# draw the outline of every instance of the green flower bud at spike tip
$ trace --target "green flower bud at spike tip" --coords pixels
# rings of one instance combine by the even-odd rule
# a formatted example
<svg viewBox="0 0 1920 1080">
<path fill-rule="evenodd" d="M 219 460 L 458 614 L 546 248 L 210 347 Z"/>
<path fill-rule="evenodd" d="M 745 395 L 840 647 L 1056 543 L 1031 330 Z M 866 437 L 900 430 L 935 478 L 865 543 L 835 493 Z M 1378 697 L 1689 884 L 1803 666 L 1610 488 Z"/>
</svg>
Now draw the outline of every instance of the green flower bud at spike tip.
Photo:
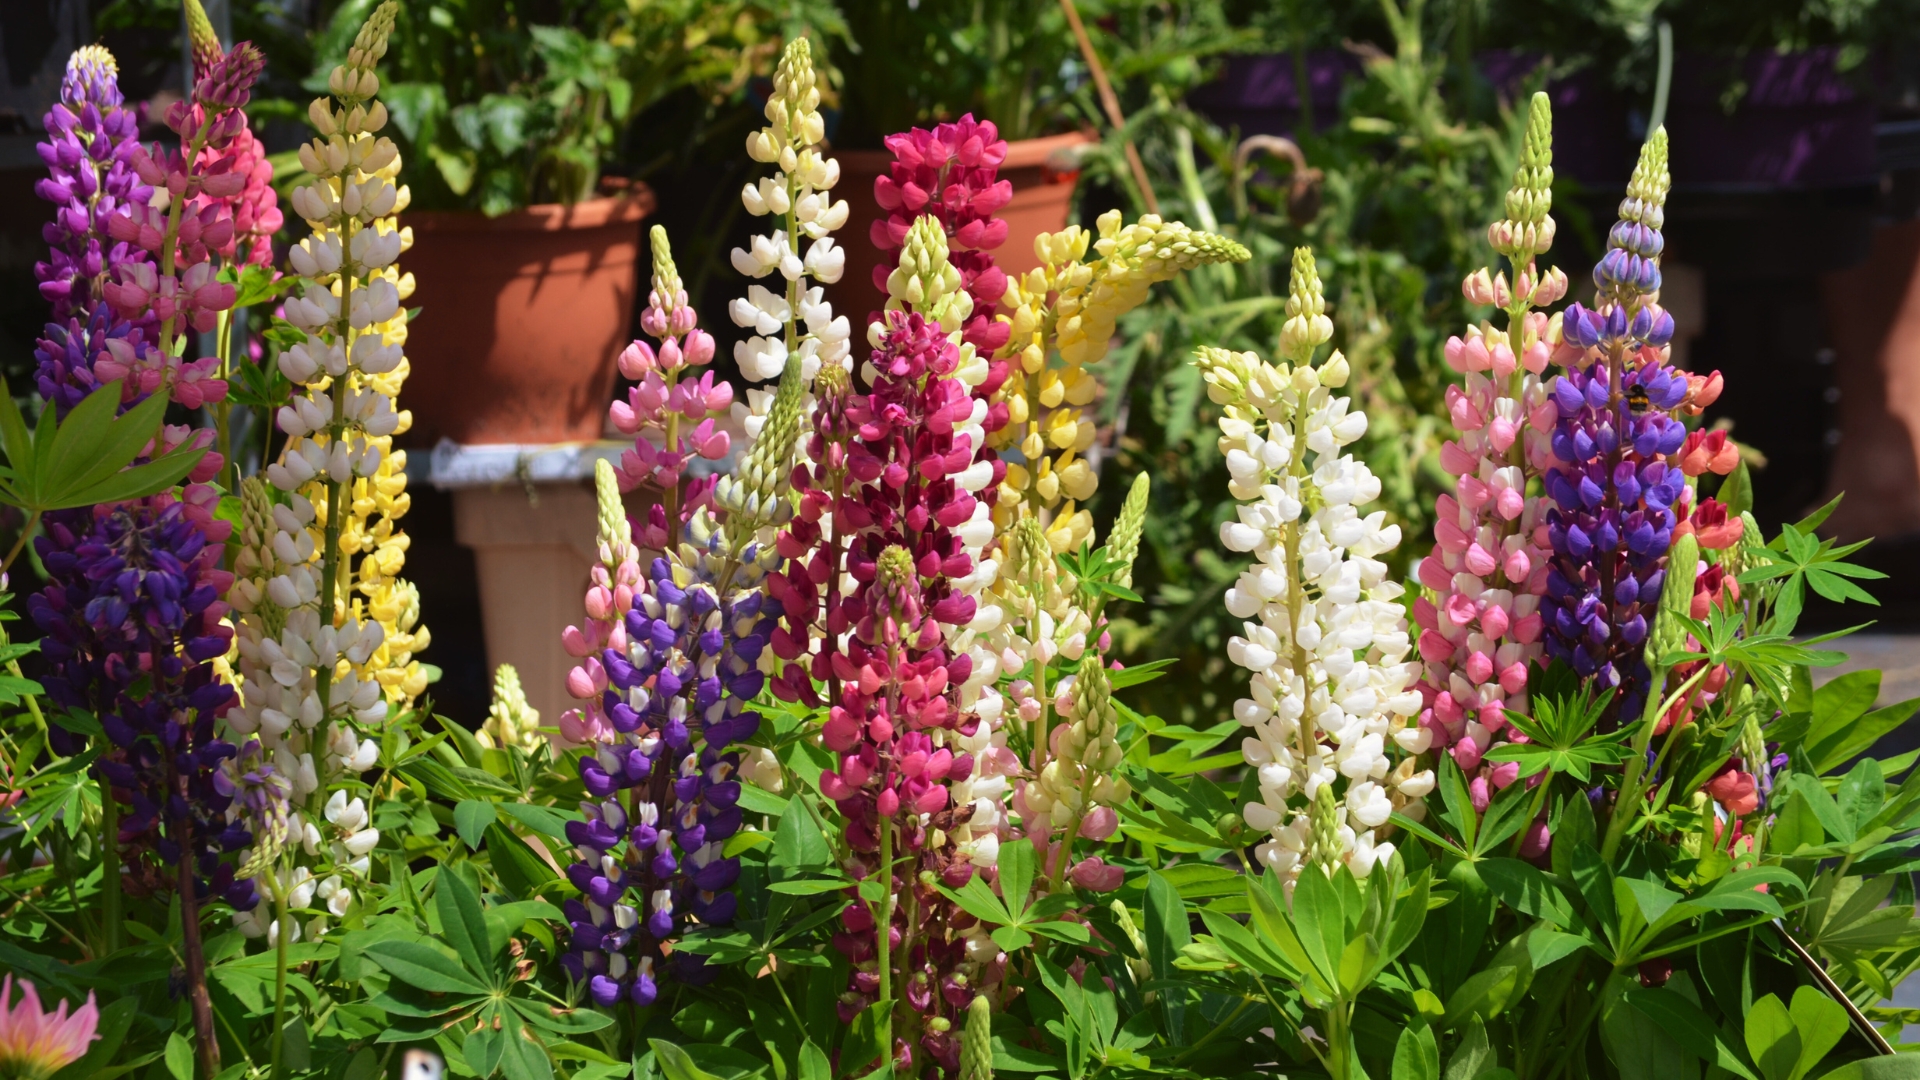
<svg viewBox="0 0 1920 1080">
<path fill-rule="evenodd" d="M 1671 178 L 1668 171 L 1668 136 L 1663 126 L 1654 130 L 1643 145 L 1636 165 L 1628 184 L 1626 194 L 1618 209 L 1621 221 L 1631 221 L 1659 231 L 1664 225 L 1663 206 L 1671 186 Z"/>
<path fill-rule="evenodd" d="M 1552 204 L 1552 137 L 1550 101 L 1545 93 L 1535 93 L 1531 99 L 1527 127 L 1519 160 L 1505 199 L 1505 218 L 1489 226 L 1488 241 L 1494 249 L 1518 263 L 1550 249 L 1555 235 L 1555 224 L 1549 214 Z"/>
<path fill-rule="evenodd" d="M 791 516 L 792 508 L 786 494 L 807 393 L 798 355 L 788 359 L 758 439 L 735 474 L 724 478 L 715 486 L 714 500 L 731 515 L 728 534 L 744 539 L 763 526 L 780 526 Z"/>
<path fill-rule="evenodd" d="M 1697 538 L 1689 532 L 1674 541 L 1669 553 L 1656 623 L 1650 636 L 1648 662 L 1657 671 L 1665 669 L 1664 658 L 1683 647 L 1688 632 L 1682 620 L 1690 614 L 1700 560 Z M 1659 694 L 1649 694 L 1649 705 L 1653 704 Z"/>
<path fill-rule="evenodd" d="M 889 275 L 887 283 L 889 298 L 886 304 L 888 310 L 912 310 L 939 324 L 949 332 L 957 331 L 973 311 L 972 297 L 963 290 L 960 272 L 951 264 L 947 239 L 939 219 L 931 214 L 917 218 L 910 228 L 897 266 Z"/>
<path fill-rule="evenodd" d="M 1303 364 L 1309 361 L 1314 350 L 1332 337 L 1332 320 L 1326 316 L 1323 289 L 1311 248 L 1298 246 L 1293 252 L 1286 309 L 1287 319 L 1281 331 L 1280 351 L 1295 364 Z"/>
<path fill-rule="evenodd" d="M 500 750 L 514 744 L 528 750 L 534 749 L 542 739 L 539 733 L 540 712 L 528 703 L 517 670 L 511 664 L 500 664 L 496 670 L 489 713 L 479 737 L 483 744 Z"/>
<path fill-rule="evenodd" d="M 224 51 L 212 24 L 199 0 L 182 0 L 188 29 L 193 68 L 193 77 L 196 83 L 206 74 L 209 69 L 222 55 Z"/>
<path fill-rule="evenodd" d="M 1315 792 L 1310 812 L 1311 843 L 1310 860 L 1330 877 L 1339 865 L 1344 846 L 1339 835 L 1340 811 L 1332 783 L 1322 783 Z"/>
<path fill-rule="evenodd" d="M 969 1005 L 962 1039 L 960 1080 L 992 1080 L 991 1009 L 990 1002 L 985 995 L 977 995 Z"/>
<path fill-rule="evenodd" d="M 1117 566 L 1113 580 L 1122 587 L 1131 588 L 1132 568 L 1138 552 L 1148 501 L 1150 482 L 1147 473 L 1141 473 L 1135 478 L 1108 540 L 1108 560 Z"/>
<path fill-rule="evenodd" d="M 610 462 L 602 458 L 594 463 L 598 538 L 602 546 L 626 545 L 631 543 L 631 524 L 620 496 L 615 472 Z"/>
<path fill-rule="evenodd" d="M 684 287 L 673 258 L 668 236 L 663 226 L 656 224 L 650 230 L 653 270 L 653 288 L 658 294 L 661 307 L 671 309 L 678 306 L 677 297 Z"/>
</svg>

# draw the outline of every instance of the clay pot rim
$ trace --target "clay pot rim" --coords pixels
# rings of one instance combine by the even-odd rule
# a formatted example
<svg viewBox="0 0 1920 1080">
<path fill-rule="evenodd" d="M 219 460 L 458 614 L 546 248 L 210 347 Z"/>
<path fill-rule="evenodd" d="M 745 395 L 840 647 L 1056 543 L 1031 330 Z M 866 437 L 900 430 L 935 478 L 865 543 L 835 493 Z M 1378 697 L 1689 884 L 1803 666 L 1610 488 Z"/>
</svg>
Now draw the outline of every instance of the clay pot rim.
<svg viewBox="0 0 1920 1080">
<path fill-rule="evenodd" d="M 636 223 L 652 215 L 657 205 L 651 187 L 636 181 L 626 194 L 584 200 L 574 204 L 537 204 L 490 218 L 475 210 L 427 211 L 408 212 L 401 215 L 401 225 L 423 232 L 562 232 Z"/>
<path fill-rule="evenodd" d="M 1060 149 L 1092 144 L 1098 141 L 1094 134 L 1084 131 L 1074 131 L 1055 135 L 1009 141 L 1007 155 L 1000 166 L 1001 170 L 1041 167 L 1054 152 Z M 830 150 L 830 156 L 842 162 L 842 168 L 875 173 L 884 171 L 895 159 L 890 151 L 883 149 Z"/>
</svg>

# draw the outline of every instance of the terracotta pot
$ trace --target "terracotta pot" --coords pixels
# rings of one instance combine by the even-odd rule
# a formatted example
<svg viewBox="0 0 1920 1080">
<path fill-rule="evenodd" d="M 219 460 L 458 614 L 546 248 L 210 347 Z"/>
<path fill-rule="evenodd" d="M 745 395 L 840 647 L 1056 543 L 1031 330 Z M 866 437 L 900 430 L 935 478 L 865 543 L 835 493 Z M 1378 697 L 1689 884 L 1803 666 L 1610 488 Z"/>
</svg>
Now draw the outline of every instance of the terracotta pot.
<svg viewBox="0 0 1920 1080">
<path fill-rule="evenodd" d="M 994 253 L 997 264 L 1011 276 L 1038 266 L 1032 243 L 1038 235 L 1066 228 L 1078 170 L 1058 160 L 1050 168 L 1048 160 L 1094 141 L 1089 135 L 1076 133 L 1009 142 L 1008 154 L 998 174 L 1013 183 L 1012 201 L 997 215 L 1008 223 L 1008 239 Z M 882 252 L 870 241 L 870 223 L 885 216 L 874 196 L 874 181 L 886 173 L 894 158 L 887 150 L 835 151 L 842 175 L 834 191 L 850 203 L 850 218 L 840 235 L 846 239 L 847 261 L 843 279 L 827 291 L 836 312 L 848 315 L 856 324 L 881 306 L 885 296 L 874 289 L 871 274 L 882 261 Z"/>
<path fill-rule="evenodd" d="M 412 370 L 401 403 L 414 414 L 404 443 L 429 447 L 443 438 L 464 444 L 513 443 L 537 445 L 599 438 L 616 374 L 615 358 L 626 344 L 635 294 L 642 220 L 655 208 L 651 191 L 639 185 L 623 197 L 594 199 L 573 205 L 538 205 L 490 219 L 473 212 L 422 212 L 403 215 L 402 224 L 413 229 L 414 243 L 400 265 L 415 275 L 416 290 L 408 303 L 423 308 L 407 339 Z"/>
</svg>

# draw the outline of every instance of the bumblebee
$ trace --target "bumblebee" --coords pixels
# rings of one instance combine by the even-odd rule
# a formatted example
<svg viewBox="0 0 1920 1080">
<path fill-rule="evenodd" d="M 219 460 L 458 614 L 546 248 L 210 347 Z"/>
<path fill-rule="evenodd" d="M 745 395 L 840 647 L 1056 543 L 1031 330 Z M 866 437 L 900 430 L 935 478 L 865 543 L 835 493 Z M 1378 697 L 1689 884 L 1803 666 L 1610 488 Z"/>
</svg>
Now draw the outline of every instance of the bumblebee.
<svg viewBox="0 0 1920 1080">
<path fill-rule="evenodd" d="M 1645 386 L 1641 384 L 1634 384 L 1627 389 L 1626 400 L 1630 413 L 1635 416 L 1641 416 L 1646 414 L 1650 407 L 1650 400 Z"/>
</svg>

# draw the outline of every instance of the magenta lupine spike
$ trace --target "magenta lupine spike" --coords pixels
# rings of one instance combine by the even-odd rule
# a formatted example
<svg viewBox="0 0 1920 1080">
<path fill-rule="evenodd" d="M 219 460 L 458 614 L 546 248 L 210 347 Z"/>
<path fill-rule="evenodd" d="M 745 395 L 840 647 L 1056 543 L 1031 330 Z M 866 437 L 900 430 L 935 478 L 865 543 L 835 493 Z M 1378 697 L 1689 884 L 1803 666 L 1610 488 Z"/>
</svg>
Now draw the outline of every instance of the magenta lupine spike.
<svg viewBox="0 0 1920 1080">
<path fill-rule="evenodd" d="M 954 927 L 964 921 L 929 881 L 956 887 L 997 861 L 1008 778 L 1020 765 L 997 735 L 1003 701 L 992 685 L 998 667 L 977 641 L 982 595 L 998 568 L 982 554 L 993 537 L 990 508 L 975 494 L 998 483 L 1005 469 L 984 447 L 984 405 L 971 392 L 988 371 L 961 332 L 971 306 L 956 286 L 938 222 L 922 217 L 907 240 L 926 312 L 903 305 L 885 312 L 869 335 L 875 346 L 862 371 L 866 393 L 826 376 L 817 386 L 816 431 L 794 476 L 800 509 L 778 541 L 790 568 L 769 578 L 768 589 L 787 615 L 771 646 L 785 664 L 774 689 L 782 698 L 814 701 L 824 683 L 834 700 L 822 739 L 839 763 L 822 775 L 821 788 L 849 822 L 850 875 L 879 873 L 882 830 L 896 856 L 908 859 L 892 890 L 903 895 L 885 952 L 892 991 L 905 1008 L 894 1030 L 907 1034 L 895 1054 L 924 1053 L 950 1071 L 957 1067 L 958 1046 L 948 1030 L 999 953 L 988 937 Z M 854 965 L 839 1007 L 844 1018 L 863 1010 L 878 995 L 881 952 L 873 910 L 858 902 L 845 910 L 835 945 Z M 839 589 L 842 572 L 854 583 L 846 594 Z M 910 906 L 921 914 L 909 925 L 904 913 Z M 830 546 L 823 525 L 834 524 Z"/>
<path fill-rule="evenodd" d="M 875 179 L 875 198 L 887 216 L 872 223 L 869 238 L 886 256 L 874 272 L 874 284 L 883 294 L 912 224 L 922 215 L 939 220 L 947 237 L 951 263 L 960 273 L 963 287 L 973 296 L 975 314 L 963 324 L 963 339 L 987 356 L 1005 345 L 1011 326 L 992 317 L 1007 285 L 1006 273 L 996 266 L 992 251 L 1006 242 L 1008 223 L 992 216 L 1012 200 L 1012 183 L 997 176 L 1009 148 L 992 121 L 978 121 L 969 113 L 957 121 L 891 135 L 883 141 L 895 158 L 887 174 Z"/>
<path fill-rule="evenodd" d="M 163 327 L 189 326 L 202 333 L 213 329 L 219 312 L 231 308 L 237 295 L 233 285 L 219 281 L 210 256 L 234 251 L 238 235 L 232 201 L 238 199 L 253 211 L 252 227 L 257 233 L 269 204 L 257 189 L 249 196 L 249 184 L 257 185 L 258 165 L 249 153 L 234 151 L 233 145 L 248 126 L 242 107 L 264 66 L 264 54 L 244 41 L 215 61 L 195 86 L 194 101 L 177 101 L 166 113 L 166 123 L 182 140 L 180 149 L 135 148 L 129 162 L 141 180 L 156 190 L 156 195 L 108 222 L 111 235 L 117 240 L 137 245 L 153 255 L 155 262 L 121 267 L 103 289 L 104 297 L 125 318 L 149 311 Z M 175 200 L 185 200 L 175 224 L 168 207 Z M 172 273 L 160 274 L 161 263 L 171 263 Z"/>
</svg>

